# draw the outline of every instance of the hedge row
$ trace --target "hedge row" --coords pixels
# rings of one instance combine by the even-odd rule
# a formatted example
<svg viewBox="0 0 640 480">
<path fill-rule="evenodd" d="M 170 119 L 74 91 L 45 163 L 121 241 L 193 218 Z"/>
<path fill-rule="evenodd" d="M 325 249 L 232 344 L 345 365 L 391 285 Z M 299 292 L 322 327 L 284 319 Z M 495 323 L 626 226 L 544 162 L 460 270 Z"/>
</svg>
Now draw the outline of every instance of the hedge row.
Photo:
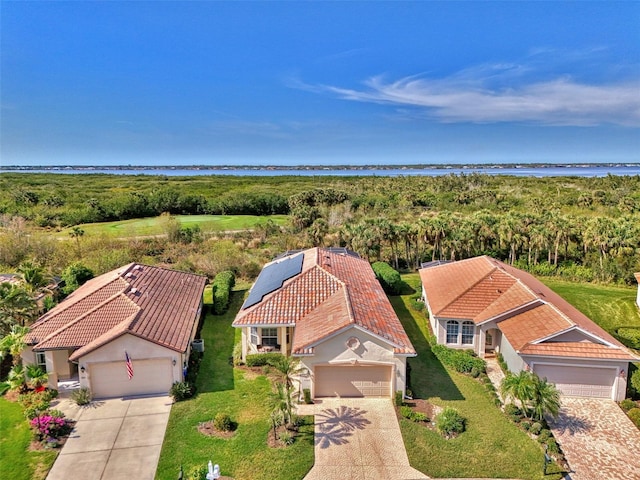
<svg viewBox="0 0 640 480">
<path fill-rule="evenodd" d="M 268 365 L 272 366 L 278 363 L 282 357 L 282 353 L 272 352 L 273 353 L 268 353 L 248 354 L 246 360 L 246 364 L 248 367 L 252 367 Z"/>
<path fill-rule="evenodd" d="M 401 293 L 403 283 L 400 274 L 388 264 L 384 262 L 376 262 L 372 264 L 372 268 L 377 278 L 384 290 L 387 294 L 398 295 Z"/>
<path fill-rule="evenodd" d="M 471 353 L 465 350 L 452 349 L 443 345 L 436 344 L 431 347 L 434 354 L 443 364 L 448 366 L 461 373 L 472 373 L 474 370 L 479 373 L 484 373 L 486 370 L 486 364 L 484 360 L 475 356 Z"/>
<path fill-rule="evenodd" d="M 213 312 L 218 315 L 220 315 L 226 312 L 228 308 L 231 289 L 235 284 L 235 276 L 233 272 L 229 271 L 224 271 L 217 274 L 212 283 L 213 297 Z"/>
</svg>

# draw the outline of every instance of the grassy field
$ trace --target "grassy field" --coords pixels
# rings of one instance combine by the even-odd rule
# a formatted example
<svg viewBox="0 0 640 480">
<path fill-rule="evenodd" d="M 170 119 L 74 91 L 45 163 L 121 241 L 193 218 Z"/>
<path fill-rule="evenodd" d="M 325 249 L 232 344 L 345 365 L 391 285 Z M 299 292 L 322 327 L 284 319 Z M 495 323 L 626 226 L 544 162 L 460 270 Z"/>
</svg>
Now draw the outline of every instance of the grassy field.
<svg viewBox="0 0 640 480">
<path fill-rule="evenodd" d="M 10 402 L 0 396 L 0 478 L 15 480 L 40 480 L 45 478 L 57 455 L 58 451 L 52 450 L 28 451 L 32 435 L 29 425 L 23 414 L 21 405 L 16 402 Z"/>
<path fill-rule="evenodd" d="M 270 449 L 265 442 L 270 429 L 269 415 L 271 410 L 266 400 L 271 390 L 270 381 L 263 375 L 253 375 L 232 367 L 229 362 L 235 340 L 239 340 L 240 331 L 231 327 L 231 323 L 242 302 L 243 292 L 234 292 L 230 311 L 222 316 L 207 315 L 201 335 L 205 341 L 205 352 L 198 379 L 198 394 L 195 398 L 175 404 L 172 409 L 156 476 L 159 479 L 174 480 L 177 476 L 181 464 L 187 473 L 193 466 L 204 465 L 210 460 L 220 465 L 222 474 L 239 479 L 291 480 L 303 478 L 313 464 L 313 425 L 308 425 L 301 428 L 302 433 L 293 445 L 285 449 Z M 235 435 L 229 439 L 222 439 L 201 435 L 197 429 L 198 423 L 212 420 L 217 412 L 226 412 L 239 424 Z"/>
<path fill-rule="evenodd" d="M 175 217 L 180 223 L 182 227 L 199 226 L 202 232 L 211 232 L 241 230 L 252 229 L 271 220 L 278 225 L 286 225 L 288 221 L 288 215 L 255 216 L 251 215 L 176 215 Z M 78 225 L 88 235 L 96 236 L 105 235 L 120 238 L 127 238 L 139 236 L 147 236 L 164 234 L 163 217 L 156 217 Z M 58 237 L 63 238 L 69 238 L 69 233 L 73 230 L 69 228 L 61 231 Z"/>
<path fill-rule="evenodd" d="M 412 466 L 432 477 L 462 477 L 539 479 L 544 478 L 560 478 L 559 474 L 542 476 L 543 452 L 540 446 L 512 423 L 494 404 L 493 400 L 484 387 L 476 379 L 451 371 L 443 366 L 432 353 L 427 342 L 428 328 L 425 316 L 409 308 L 409 296 L 390 297 L 393 306 L 418 353 L 417 357 L 410 359 L 412 388 L 415 395 L 437 405 L 455 407 L 467 420 L 467 431 L 455 439 L 446 440 L 436 432 L 407 420 L 401 420 L 400 424 L 407 452 Z M 419 285 L 419 278 L 416 273 L 402 276 L 408 284 L 417 289 Z"/>
<path fill-rule="evenodd" d="M 631 326 L 640 327 L 640 313 L 635 303 L 637 288 L 576 283 L 545 277 L 540 277 L 541 281 L 577 308 L 600 326 L 610 333 L 614 333 L 616 328 L 624 326 Z"/>
</svg>

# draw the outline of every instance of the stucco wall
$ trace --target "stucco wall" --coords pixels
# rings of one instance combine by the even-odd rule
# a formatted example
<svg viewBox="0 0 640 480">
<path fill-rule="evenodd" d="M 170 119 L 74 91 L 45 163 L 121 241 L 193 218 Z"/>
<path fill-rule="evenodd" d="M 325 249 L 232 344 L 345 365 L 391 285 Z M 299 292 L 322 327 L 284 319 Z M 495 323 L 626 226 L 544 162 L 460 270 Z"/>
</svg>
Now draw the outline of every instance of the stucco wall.
<svg viewBox="0 0 640 480">
<path fill-rule="evenodd" d="M 552 342 L 578 342 L 587 340 L 588 341 L 592 341 L 593 339 L 587 336 L 583 333 L 577 330 L 573 330 L 552 338 Z"/>
<path fill-rule="evenodd" d="M 514 373 L 518 373 L 524 369 L 526 364 L 522 358 L 518 355 L 505 336 L 501 334 L 498 351 L 502 354 L 503 358 L 507 365 L 510 371 Z"/>
<path fill-rule="evenodd" d="M 302 378 L 301 388 L 310 388 L 312 396 L 314 395 L 313 385 L 314 367 L 318 365 L 327 365 L 353 362 L 354 366 L 359 363 L 383 364 L 392 366 L 393 388 L 394 392 L 400 390 L 404 393 L 406 385 L 406 357 L 395 357 L 393 351 L 393 347 L 362 330 L 352 328 L 342 333 L 329 339 L 315 347 L 313 356 L 301 357 L 302 366 L 309 370 L 310 376 Z M 353 350 L 346 346 L 346 341 L 352 337 L 357 337 L 361 344 Z"/>
<path fill-rule="evenodd" d="M 176 365 L 172 369 L 173 381 L 183 381 L 182 366 L 186 359 L 185 355 L 174 351 L 132 335 L 126 334 L 118 338 L 80 358 L 79 363 L 80 366 L 85 366 L 85 373 L 80 372 L 80 384 L 84 387 L 89 387 L 90 383 L 89 373 L 90 369 L 88 367 L 90 363 L 121 361 L 124 366 L 125 358 L 125 350 L 129 355 L 135 368 L 135 361 L 144 359 L 163 358 L 176 359 Z"/>
</svg>

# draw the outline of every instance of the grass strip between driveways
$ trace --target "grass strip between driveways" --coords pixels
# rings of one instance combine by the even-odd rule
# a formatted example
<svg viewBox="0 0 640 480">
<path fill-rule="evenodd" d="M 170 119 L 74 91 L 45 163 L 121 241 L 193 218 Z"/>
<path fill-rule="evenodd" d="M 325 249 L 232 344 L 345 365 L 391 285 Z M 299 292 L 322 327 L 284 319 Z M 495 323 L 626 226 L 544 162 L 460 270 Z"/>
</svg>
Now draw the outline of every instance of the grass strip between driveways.
<svg viewBox="0 0 640 480">
<path fill-rule="evenodd" d="M 267 436 L 270 430 L 269 415 L 271 411 L 269 404 L 270 382 L 265 376 L 248 373 L 232 367 L 229 361 L 235 341 L 239 341 L 240 332 L 230 326 L 242 302 L 243 292 L 233 292 L 231 309 L 223 316 L 207 315 L 202 329 L 205 351 L 198 378 L 198 394 L 195 398 L 173 405 L 156 475 L 157 479 L 173 480 L 177 478 L 180 466 L 187 472 L 194 466 L 203 466 L 209 461 L 219 464 L 223 475 L 240 479 L 291 480 L 303 478 L 313 464 L 314 458 L 313 435 L 313 425 L 303 427 L 294 444 L 286 448 L 272 449 L 267 446 Z M 229 439 L 203 436 L 197 429 L 199 423 L 212 420 L 217 412 L 227 413 L 239 425 L 235 435 Z"/>
<path fill-rule="evenodd" d="M 415 395 L 437 405 L 455 407 L 467 420 L 467 430 L 456 439 L 446 440 L 435 431 L 404 419 L 399 422 L 411 465 L 415 468 L 432 477 L 518 478 L 522 479 L 559 478 L 559 475 L 542 476 L 543 452 L 539 445 L 510 421 L 496 406 L 483 385 L 473 378 L 448 370 L 433 355 L 427 342 L 428 324 L 424 313 L 419 313 L 409 308 L 410 296 L 390 297 L 393 306 L 419 356 L 410 359 L 412 388 Z M 403 275 L 403 280 L 416 290 L 420 289 L 419 274 Z"/>
<path fill-rule="evenodd" d="M 58 452 L 57 450 L 49 450 L 29 451 L 32 433 L 28 423 L 23 414 L 22 406 L 16 402 L 12 402 L 0 397 L 0 479 L 23 480 L 40 480 L 45 478 L 54 462 Z"/>
</svg>

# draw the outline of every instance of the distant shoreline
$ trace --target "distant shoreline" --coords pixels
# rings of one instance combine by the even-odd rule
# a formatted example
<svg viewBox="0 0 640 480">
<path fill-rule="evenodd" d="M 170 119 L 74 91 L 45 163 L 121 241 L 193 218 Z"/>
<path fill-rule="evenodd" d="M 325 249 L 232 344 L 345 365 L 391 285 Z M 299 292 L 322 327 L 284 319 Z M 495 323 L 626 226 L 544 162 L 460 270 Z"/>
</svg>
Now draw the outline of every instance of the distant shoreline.
<svg viewBox="0 0 640 480">
<path fill-rule="evenodd" d="M 293 165 L 289 166 L 279 165 L 153 165 L 113 165 L 109 166 L 75 165 L 50 165 L 20 166 L 16 165 L 0 166 L 0 171 L 63 171 L 67 170 L 82 171 L 108 171 L 135 170 L 143 171 L 166 170 L 187 170 L 200 171 L 204 170 L 219 171 L 235 170 L 256 171 L 322 171 L 333 170 L 337 171 L 386 170 L 467 170 L 490 169 L 534 169 L 557 168 L 611 168 L 640 167 L 640 162 L 599 162 L 597 163 L 512 163 L 446 164 L 378 164 L 352 165 Z"/>
</svg>

